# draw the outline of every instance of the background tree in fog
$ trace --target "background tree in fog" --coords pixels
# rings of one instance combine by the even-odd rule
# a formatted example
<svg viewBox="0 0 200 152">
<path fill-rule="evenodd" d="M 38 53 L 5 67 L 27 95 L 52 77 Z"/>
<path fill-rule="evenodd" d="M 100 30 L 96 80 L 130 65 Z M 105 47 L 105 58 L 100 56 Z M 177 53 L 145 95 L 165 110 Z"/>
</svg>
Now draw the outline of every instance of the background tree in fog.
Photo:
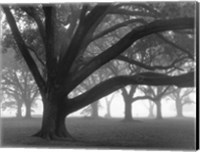
<svg viewBox="0 0 200 152">
<path fill-rule="evenodd" d="M 181 89 L 181 88 L 174 87 L 173 90 L 173 91 L 170 95 L 170 97 L 173 101 L 174 99 L 177 115 L 177 117 L 183 117 L 183 106 L 187 104 L 194 104 L 195 102 L 191 100 L 188 96 L 192 93 L 194 92 L 194 88 Z"/>
<path fill-rule="evenodd" d="M 170 86 L 164 87 L 166 86 L 151 87 L 153 86 L 149 86 L 145 87 L 141 88 L 141 89 L 144 93 L 147 99 L 151 100 L 156 106 L 156 118 L 158 119 L 162 119 L 162 104 L 161 102 L 162 98 L 163 98 L 168 95 L 172 92 L 170 88 Z"/>
<path fill-rule="evenodd" d="M 16 105 L 17 107 L 17 117 L 22 117 L 22 106 L 24 103 L 26 111 L 25 115 L 26 119 L 31 117 L 31 111 L 33 111 L 33 109 L 31 109 L 32 105 L 37 98 L 39 94 L 39 91 L 31 74 L 26 65 L 21 61 L 17 57 L 13 50 L 10 50 L 6 52 L 8 53 L 4 53 L 2 57 L 2 72 L 1 87 L 3 95 L 7 97 L 5 99 L 1 106 L 5 109 Z"/>
<path fill-rule="evenodd" d="M 177 49 L 178 40 L 182 40 L 183 37 L 193 43 L 194 13 L 189 11 L 194 10 L 194 3 L 185 3 L 168 3 L 154 3 L 140 3 L 124 4 L 120 3 L 106 4 L 61 4 L 53 5 L 17 6 L 11 6 L 5 5 L 2 7 L 14 39 L 20 52 L 31 72 L 39 89 L 42 99 L 44 109 L 41 130 L 35 135 L 47 139 L 56 139 L 64 137 L 71 137 L 65 126 L 65 118 L 71 113 L 78 110 L 107 95 L 127 85 L 175 85 L 179 87 L 190 87 L 194 85 L 194 70 L 178 75 L 173 76 L 154 73 L 151 78 L 151 73 L 141 73 L 131 76 L 118 76 L 109 78 L 82 94 L 73 98 L 69 98 L 69 94 L 89 76 L 94 72 L 110 61 L 116 58 L 138 40 L 151 34 L 158 33 L 173 45 L 176 45 L 176 51 L 168 51 L 182 55 L 177 57 L 184 55 L 186 59 L 181 61 L 186 63 L 189 60 L 193 60 L 193 54 L 194 50 L 189 50 Z M 110 47 L 90 53 L 90 47 L 95 47 L 95 43 L 103 44 L 108 43 Z M 114 39 L 111 44 L 109 39 L 113 39 L 111 33 L 122 28 L 127 29 L 118 39 Z M 28 38 L 22 34 L 25 30 L 34 32 L 28 33 Z M 168 10 L 175 7 L 174 14 L 168 14 Z M 176 59 L 170 61 L 169 65 L 174 64 Z M 140 66 L 149 67 L 149 65 L 145 65 L 139 62 Z M 173 33 L 168 36 L 165 31 Z M 176 37 L 176 41 L 170 37 Z M 128 16 L 124 20 L 124 16 Z M 43 62 L 39 65 L 39 61 Z M 188 5 L 190 9 L 187 10 Z"/>
</svg>

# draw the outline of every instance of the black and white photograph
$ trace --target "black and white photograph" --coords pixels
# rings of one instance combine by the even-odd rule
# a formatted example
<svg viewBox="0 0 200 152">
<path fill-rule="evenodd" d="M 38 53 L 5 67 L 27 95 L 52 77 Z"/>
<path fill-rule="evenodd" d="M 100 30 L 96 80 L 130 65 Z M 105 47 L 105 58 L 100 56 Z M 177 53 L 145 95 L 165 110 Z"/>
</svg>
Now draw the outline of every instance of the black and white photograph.
<svg viewBox="0 0 200 152">
<path fill-rule="evenodd" d="M 115 150 L 161 150 L 181 150 L 194 151 L 198 149 L 199 140 L 198 107 L 199 103 L 197 96 L 198 92 L 199 42 L 199 3 L 195 1 L 117 1 L 101 2 L 97 1 L 85 2 L 68 1 L 64 2 L 47 3 L 0 3 L 0 107 L 0 148 L 56 149 Z"/>
</svg>

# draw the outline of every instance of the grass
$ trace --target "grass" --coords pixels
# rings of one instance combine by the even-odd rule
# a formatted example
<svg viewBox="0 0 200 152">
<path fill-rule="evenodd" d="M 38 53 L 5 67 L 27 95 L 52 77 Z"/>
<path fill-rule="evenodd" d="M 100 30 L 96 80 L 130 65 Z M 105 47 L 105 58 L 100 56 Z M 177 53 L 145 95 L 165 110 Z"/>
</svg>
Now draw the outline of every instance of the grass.
<svg viewBox="0 0 200 152">
<path fill-rule="evenodd" d="M 87 148 L 115 148 L 147 149 L 172 150 L 195 150 L 195 119 L 191 118 L 181 119 L 167 119 L 161 120 L 147 119 L 143 119 L 139 121 L 128 122 L 124 122 L 119 119 L 106 119 L 98 118 L 100 119 L 77 118 L 67 118 L 66 122 L 68 130 L 77 141 L 49 141 L 35 137 L 30 136 L 35 133 L 39 130 L 41 123 L 41 118 L 34 118 L 27 120 L 12 118 L 4 118 L 2 121 L 2 147 L 40 147 L 63 148 Z"/>
</svg>

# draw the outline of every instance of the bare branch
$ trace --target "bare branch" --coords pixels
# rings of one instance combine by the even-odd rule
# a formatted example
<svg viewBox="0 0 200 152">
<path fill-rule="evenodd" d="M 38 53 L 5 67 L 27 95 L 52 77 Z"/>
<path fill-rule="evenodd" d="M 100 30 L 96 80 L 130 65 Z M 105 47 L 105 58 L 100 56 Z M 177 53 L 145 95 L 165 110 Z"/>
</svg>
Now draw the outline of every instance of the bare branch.
<svg viewBox="0 0 200 152">
<path fill-rule="evenodd" d="M 183 52 L 187 54 L 189 58 L 190 57 L 193 61 L 194 59 L 194 57 L 190 52 L 176 44 L 166 38 L 160 34 L 156 34 L 160 39 L 167 43 L 171 45 L 177 49 L 178 49 Z"/>
<path fill-rule="evenodd" d="M 126 62 L 130 63 L 128 64 L 133 64 L 143 68 L 146 69 L 154 71 L 155 70 L 160 70 L 169 69 L 175 67 L 176 64 L 181 61 L 185 59 L 187 57 L 183 57 L 179 59 L 174 60 L 170 65 L 166 66 L 150 66 L 137 61 L 129 58 L 122 55 L 121 55 L 116 58 L 116 59 Z"/>
<path fill-rule="evenodd" d="M 145 99 L 152 100 L 153 102 L 154 98 L 150 96 L 136 96 L 138 97 L 134 97 L 132 101 L 132 103 L 138 100 L 147 100 Z"/>
<path fill-rule="evenodd" d="M 36 57 L 43 67 L 44 65 L 45 67 L 45 64 L 36 52 L 32 47 L 28 46 L 27 46 L 30 51 L 33 52 Z"/>
</svg>

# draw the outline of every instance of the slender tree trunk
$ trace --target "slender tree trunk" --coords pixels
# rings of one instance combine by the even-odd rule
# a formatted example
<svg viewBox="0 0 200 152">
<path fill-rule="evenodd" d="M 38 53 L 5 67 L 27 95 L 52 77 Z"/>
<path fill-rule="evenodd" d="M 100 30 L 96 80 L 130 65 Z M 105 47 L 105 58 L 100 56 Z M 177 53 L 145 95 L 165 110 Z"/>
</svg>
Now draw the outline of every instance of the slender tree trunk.
<svg viewBox="0 0 200 152">
<path fill-rule="evenodd" d="M 130 101 L 126 101 L 125 104 L 125 115 L 124 120 L 131 121 L 132 119 L 132 102 Z"/>
<path fill-rule="evenodd" d="M 22 102 L 20 101 L 18 101 L 17 104 L 17 116 L 16 114 L 17 118 L 22 118 L 22 109 L 21 111 L 22 106 Z"/>
<path fill-rule="evenodd" d="M 62 99 L 54 95 L 49 95 L 49 99 L 48 100 L 44 98 L 43 99 L 43 106 L 44 108 L 43 113 L 43 117 L 41 130 L 37 133 L 35 135 L 49 140 L 54 139 L 68 138 L 72 138 L 68 131 L 67 130 L 65 125 L 66 111 L 64 111 L 64 106 L 61 104 L 65 102 L 60 100 Z"/>
<path fill-rule="evenodd" d="M 106 101 L 106 106 L 107 112 L 105 116 L 107 118 L 111 118 L 111 113 L 110 109 L 111 101 Z"/>
<path fill-rule="evenodd" d="M 26 109 L 25 119 L 26 118 L 31 118 L 31 101 L 25 101 L 28 103 L 25 103 Z"/>
<path fill-rule="evenodd" d="M 161 104 L 161 101 L 160 100 L 156 100 L 158 101 L 155 101 L 157 108 L 157 117 L 155 118 L 159 119 L 162 119 Z"/>
<path fill-rule="evenodd" d="M 149 113 L 148 117 L 150 118 L 154 118 L 155 117 L 153 112 L 154 106 L 154 105 L 150 100 L 149 103 L 150 101 L 149 105 L 150 105 L 149 109 Z"/>
<path fill-rule="evenodd" d="M 91 104 L 92 110 L 91 117 L 96 118 L 98 117 L 98 101 L 95 102 Z"/>
<path fill-rule="evenodd" d="M 177 117 L 183 117 L 182 107 L 181 100 L 178 98 L 176 101 L 176 107 L 177 113 Z"/>
</svg>

